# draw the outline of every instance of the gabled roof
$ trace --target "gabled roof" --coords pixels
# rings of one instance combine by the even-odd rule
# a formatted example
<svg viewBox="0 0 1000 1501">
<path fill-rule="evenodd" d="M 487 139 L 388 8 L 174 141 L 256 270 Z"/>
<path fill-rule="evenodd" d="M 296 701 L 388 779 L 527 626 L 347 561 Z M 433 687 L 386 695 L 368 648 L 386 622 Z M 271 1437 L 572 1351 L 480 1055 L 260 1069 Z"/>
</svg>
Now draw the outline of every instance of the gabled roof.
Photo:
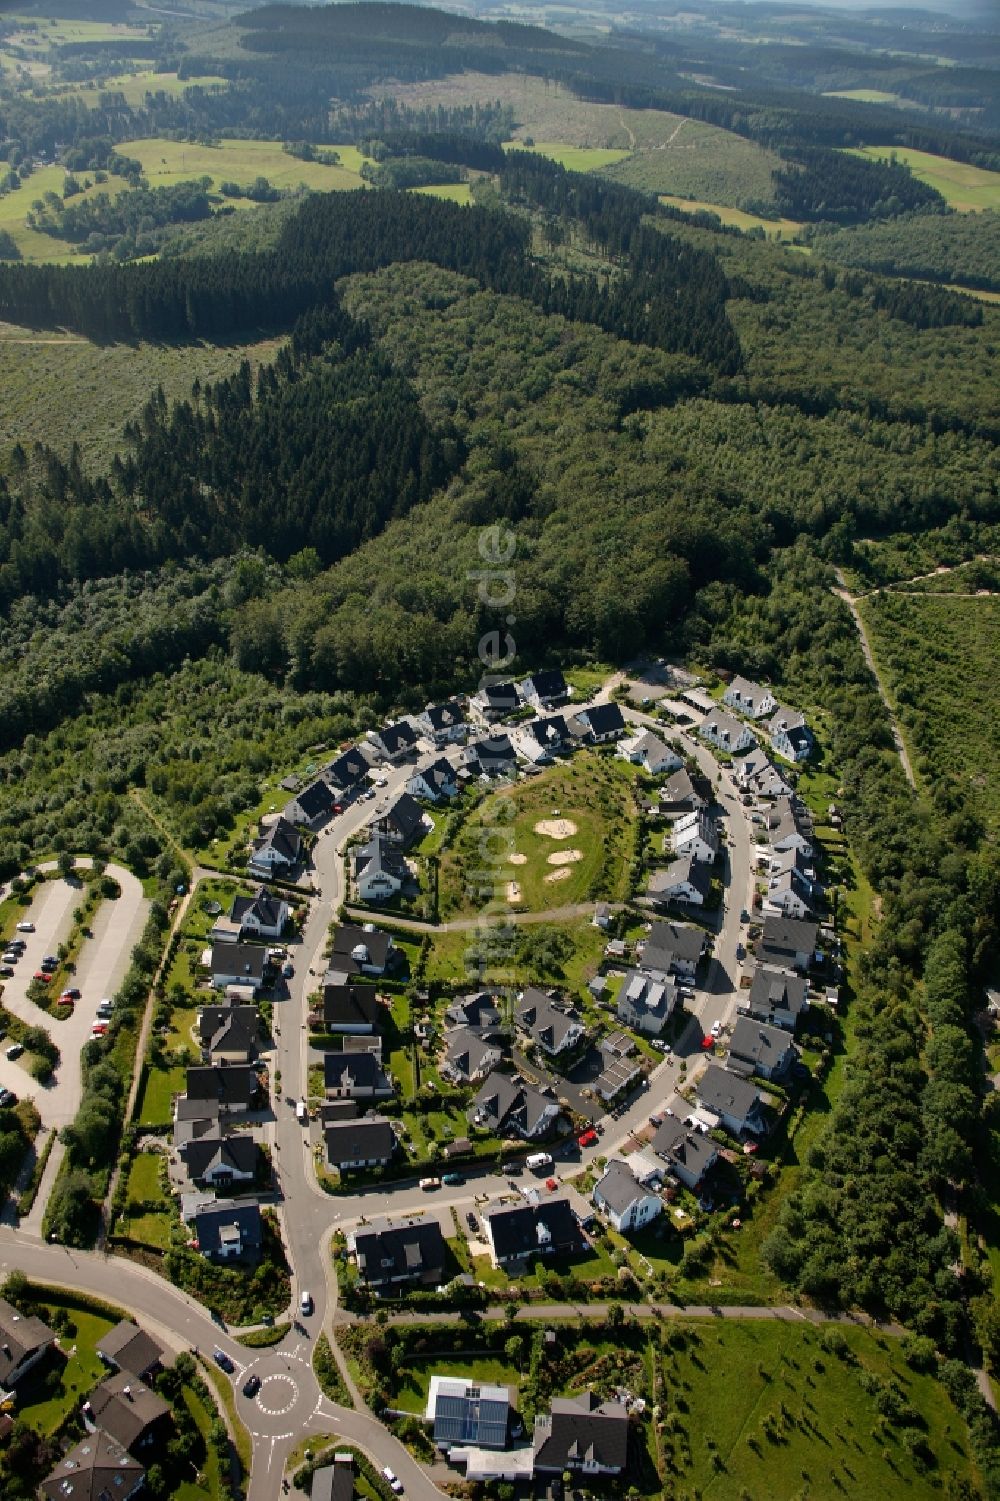
<svg viewBox="0 0 1000 1501">
<path fill-rule="evenodd" d="M 557 749 L 568 740 L 568 732 L 566 722 L 562 715 L 556 714 L 545 717 L 539 717 L 529 722 L 524 726 L 524 730 L 539 746 L 549 749 Z"/>
<path fill-rule="evenodd" d="M 470 744 L 466 748 L 463 761 L 467 765 L 477 762 L 482 766 L 503 765 L 513 765 L 516 761 L 516 753 L 508 735 L 504 733 L 486 737 Z"/>
<path fill-rule="evenodd" d="M 253 842 L 253 850 L 255 854 L 261 854 L 268 850 L 272 850 L 288 864 L 293 864 L 299 859 L 301 851 L 301 839 L 294 826 L 283 816 L 279 816 L 274 823 L 267 827 L 258 839 Z"/>
<path fill-rule="evenodd" d="M 766 965 L 758 965 L 754 973 L 749 994 L 749 1009 L 756 1014 L 761 1012 L 772 1013 L 777 1010 L 788 1011 L 795 1018 L 807 1005 L 808 982 L 804 977 Z"/>
<path fill-rule="evenodd" d="M 666 950 L 680 959 L 690 962 L 697 962 L 703 953 L 706 942 L 706 935 L 702 929 L 693 925 L 667 921 L 658 921 L 653 924 L 643 952 L 643 968 L 647 967 L 646 956 L 649 951 Z"/>
<path fill-rule="evenodd" d="M 746 726 L 732 715 L 720 708 L 716 708 L 707 715 L 698 727 L 699 734 L 725 740 L 734 745 L 748 733 Z"/>
<path fill-rule="evenodd" d="M 324 1084 L 326 1089 L 337 1089 L 374 1090 L 382 1092 L 391 1092 L 391 1085 L 382 1067 L 381 1060 L 370 1052 L 345 1053 L 341 1052 L 325 1052 L 324 1057 Z"/>
<path fill-rule="evenodd" d="M 212 974 L 233 975 L 240 976 L 251 980 L 262 981 L 267 957 L 266 948 L 260 945 L 224 942 L 215 942 L 211 952 L 210 966 Z"/>
<path fill-rule="evenodd" d="M 5 1299 L 0 1298 L 0 1386 L 4 1385 L 9 1374 L 29 1355 L 53 1341 L 56 1335 L 40 1318 L 24 1316 Z"/>
<path fill-rule="evenodd" d="M 571 1031 L 582 1024 L 580 1015 L 565 1003 L 560 1005 L 538 988 L 529 986 L 518 999 L 515 1012 L 517 1024 L 531 1035 L 533 1039 L 550 1051 L 559 1051 Z"/>
<path fill-rule="evenodd" d="M 674 826 L 673 833 L 674 848 L 681 848 L 693 839 L 700 839 L 708 848 L 717 852 L 719 847 L 719 835 L 716 825 L 706 810 L 698 809 L 682 816 Z"/>
<path fill-rule="evenodd" d="M 247 1107 L 259 1088 L 259 1078 L 252 1066 L 239 1064 L 219 1065 L 208 1064 L 191 1066 L 187 1069 L 186 1082 L 186 1093 L 189 1101 L 217 1102 L 230 1108 Z"/>
<path fill-rule="evenodd" d="M 367 963 L 371 968 L 383 969 L 388 965 L 390 953 L 393 947 L 391 935 L 379 929 L 369 929 L 358 925 L 342 923 L 335 926 L 333 931 L 331 955 L 331 968 L 344 970 L 348 972 L 360 972 L 357 968 L 352 970 L 349 962 L 354 951 L 359 948 L 364 948 L 368 955 Z M 361 961 L 353 961 L 356 965 Z"/>
<path fill-rule="evenodd" d="M 470 1079 L 482 1070 L 484 1063 L 491 1058 L 495 1058 L 497 1050 L 494 1044 L 485 1040 L 477 1033 L 466 1027 L 459 1027 L 447 1033 L 447 1060 L 450 1066 L 466 1079 Z"/>
<path fill-rule="evenodd" d="M 677 1002 L 677 988 L 670 982 L 664 982 L 638 969 L 631 969 L 624 976 L 618 994 L 618 1004 L 619 1014 L 644 1013 L 665 1023 Z"/>
<path fill-rule="evenodd" d="M 148 1333 L 129 1320 L 122 1320 L 97 1342 L 97 1351 L 99 1355 L 122 1370 L 141 1377 L 161 1361 L 165 1350 Z"/>
<path fill-rule="evenodd" d="M 420 717 L 426 721 L 434 732 L 443 733 L 466 722 L 466 715 L 461 705 L 455 700 L 450 700 L 444 703 L 428 705 Z"/>
<path fill-rule="evenodd" d="M 194 1215 L 194 1228 L 201 1252 L 209 1254 L 218 1250 L 224 1236 L 235 1226 L 239 1231 L 243 1253 L 258 1249 L 262 1240 L 262 1223 L 259 1203 L 253 1199 L 226 1199 L 197 1209 Z"/>
<path fill-rule="evenodd" d="M 405 842 L 409 842 L 423 827 L 424 814 L 419 804 L 413 796 L 404 792 L 396 800 L 379 821 L 381 826 L 397 834 Z"/>
<path fill-rule="evenodd" d="M 796 1051 L 789 1032 L 746 1016 L 738 1016 L 729 1048 L 733 1059 L 744 1060 L 758 1068 L 772 1069 L 780 1065 L 789 1050 Z"/>
<path fill-rule="evenodd" d="M 244 1052 L 251 1056 L 257 1052 L 260 1016 L 255 1006 L 207 1005 L 200 1011 L 198 1021 L 199 1038 L 203 1047 L 211 1051 Z"/>
<path fill-rule="evenodd" d="M 310 822 L 321 816 L 331 813 L 335 799 L 329 785 L 320 777 L 297 794 L 293 801 Z"/>
<path fill-rule="evenodd" d="M 508 680 L 500 682 L 487 682 L 481 688 L 477 696 L 486 707 L 496 712 L 512 712 L 517 708 L 519 701 L 517 689 L 513 681 Z"/>
<path fill-rule="evenodd" d="M 773 695 L 770 689 L 738 675 L 732 679 L 725 697 L 731 695 L 740 699 L 748 712 L 755 716 L 761 712 L 761 706 L 765 699 L 770 697 L 773 701 Z"/>
<path fill-rule="evenodd" d="M 354 746 L 347 749 L 326 768 L 325 776 L 334 787 L 345 791 L 352 788 L 366 778 L 372 764 L 362 746 Z"/>
<path fill-rule="evenodd" d="M 688 802 L 697 805 L 707 805 L 711 796 L 710 788 L 701 778 L 693 777 L 687 769 L 683 767 L 673 773 L 660 788 L 660 802 L 668 806 Z"/>
<path fill-rule="evenodd" d="M 480 1032 L 491 1032 L 499 1030 L 502 1025 L 502 1018 L 493 993 L 484 991 L 456 998 L 446 1010 L 446 1019 L 451 1023 Z"/>
<path fill-rule="evenodd" d="M 324 1023 L 329 1027 L 365 1025 L 374 1028 L 378 1019 L 378 1002 L 374 986 L 349 983 L 324 983 L 322 994 Z"/>
<path fill-rule="evenodd" d="M 403 751 L 412 749 L 417 745 L 418 735 L 412 724 L 405 719 L 382 726 L 375 734 L 389 756 L 398 754 Z"/>
<path fill-rule="evenodd" d="M 819 931 L 817 922 L 788 918 L 773 914 L 765 917 L 762 935 L 762 944 L 765 949 L 780 953 L 796 953 L 801 952 L 811 955 L 815 952 Z"/>
<path fill-rule="evenodd" d="M 625 1405 L 612 1402 L 602 1403 L 594 1393 L 589 1391 L 578 1397 L 553 1399 L 550 1414 L 539 1414 L 535 1419 L 534 1444 L 536 1466 L 548 1470 L 591 1464 L 610 1470 L 623 1470 L 627 1464 L 629 1423 Z"/>
<path fill-rule="evenodd" d="M 380 832 L 376 830 L 367 844 L 355 853 L 355 872 L 358 877 L 364 874 L 370 877 L 382 872 L 402 884 L 408 879 L 409 871 L 401 851 Z"/>
<path fill-rule="evenodd" d="M 613 701 L 589 706 L 581 710 L 578 717 L 585 721 L 594 736 L 624 732 L 626 724 L 619 704 Z"/>
<path fill-rule="evenodd" d="M 718 1148 L 711 1138 L 687 1127 L 679 1120 L 667 1118 L 657 1129 L 651 1143 L 652 1150 L 659 1156 L 676 1167 L 680 1167 L 691 1176 L 695 1183 L 699 1181 L 718 1156 Z"/>
<path fill-rule="evenodd" d="M 145 1476 L 145 1470 L 120 1444 L 99 1428 L 95 1433 L 87 1435 L 64 1455 L 41 1483 L 40 1490 L 46 1501 L 107 1501 L 111 1498 L 126 1498 L 131 1496 Z"/>
<path fill-rule="evenodd" d="M 563 673 L 558 669 L 544 669 L 532 674 L 524 680 L 521 686 L 523 692 L 533 691 L 540 699 L 553 699 L 566 696 L 569 691 Z"/>
<path fill-rule="evenodd" d="M 88 1400 L 92 1421 L 126 1448 L 131 1449 L 146 1433 L 150 1427 L 166 1418 L 170 1411 L 168 1404 L 132 1373 L 121 1371 L 103 1380 L 92 1392 Z"/>
<path fill-rule="evenodd" d="M 202 1179 L 209 1170 L 227 1169 L 235 1174 L 255 1174 L 258 1165 L 259 1151 L 257 1143 L 248 1132 L 224 1136 L 203 1135 L 189 1140 L 180 1151 L 192 1179 Z"/>
<path fill-rule="evenodd" d="M 758 1112 L 764 1101 L 759 1091 L 747 1080 L 716 1064 L 710 1064 L 700 1078 L 696 1086 L 697 1098 L 706 1109 L 717 1115 L 727 1115 L 735 1119 L 745 1121 Z"/>
<path fill-rule="evenodd" d="M 355 1491 L 354 1478 L 353 1457 L 348 1453 L 346 1457 L 335 1456 L 334 1464 L 326 1465 L 313 1472 L 310 1494 L 312 1501 L 353 1501 Z"/>
<path fill-rule="evenodd" d="M 326 1126 L 324 1133 L 328 1160 L 333 1164 L 390 1159 L 396 1147 L 396 1138 L 390 1122 L 383 1117 L 364 1117 L 358 1119 L 334 1122 Z"/>
<path fill-rule="evenodd" d="M 767 727 L 770 734 L 774 735 L 782 731 L 788 732 L 802 728 L 806 723 L 804 716 L 801 712 L 778 705 L 769 721 Z"/>
<path fill-rule="evenodd" d="M 666 757 L 672 757 L 676 758 L 676 754 L 668 744 L 648 729 L 634 736 L 631 740 L 623 742 L 623 748 L 633 757 L 642 757 L 649 761 L 658 762 Z"/>
<path fill-rule="evenodd" d="M 220 1117 L 220 1102 L 216 1096 L 209 1099 L 200 1097 L 190 1098 L 185 1094 L 178 1097 L 174 1103 L 174 1120 L 176 1124 L 203 1124 L 207 1130 L 215 1127 Z"/>
<path fill-rule="evenodd" d="M 646 1196 L 646 1191 L 640 1186 L 626 1163 L 618 1159 L 612 1159 L 607 1165 L 604 1173 L 594 1186 L 593 1195 L 595 1203 L 601 1204 L 617 1217 L 622 1216 L 635 1201 Z"/>
<path fill-rule="evenodd" d="M 261 885 L 252 896 L 240 894 L 234 897 L 230 913 L 231 920 L 245 924 L 250 920 L 262 927 L 279 927 L 287 916 L 287 903 L 281 898 L 272 893 L 266 885 Z"/>
<path fill-rule="evenodd" d="M 454 769 L 444 757 L 440 757 L 430 765 L 413 774 L 419 776 L 430 789 L 440 791 L 446 787 L 454 785 L 456 781 L 456 774 Z"/>
<path fill-rule="evenodd" d="M 542 1245 L 556 1250 L 574 1248 L 580 1244 L 579 1225 L 566 1198 L 550 1198 L 536 1205 L 527 1203 L 494 1210 L 486 1215 L 497 1261 L 512 1257 L 537 1253 Z"/>
<path fill-rule="evenodd" d="M 666 893 L 683 884 L 691 886 L 705 898 L 709 896 L 711 888 L 711 871 L 705 863 L 697 861 L 691 856 L 681 856 L 672 862 L 666 869 L 654 870 L 650 877 L 647 889 L 651 895 Z"/>
<path fill-rule="evenodd" d="M 376 1283 L 401 1277 L 416 1280 L 437 1281 L 443 1269 L 447 1249 L 436 1217 L 424 1218 L 407 1216 L 394 1219 L 390 1217 L 379 1218 L 354 1232 L 354 1245 L 359 1274 L 364 1280 Z"/>
<path fill-rule="evenodd" d="M 474 1106 L 501 1130 L 513 1129 L 523 1136 L 531 1136 L 554 1104 L 552 1100 L 530 1086 L 495 1070 L 486 1079 L 474 1099 Z"/>
</svg>

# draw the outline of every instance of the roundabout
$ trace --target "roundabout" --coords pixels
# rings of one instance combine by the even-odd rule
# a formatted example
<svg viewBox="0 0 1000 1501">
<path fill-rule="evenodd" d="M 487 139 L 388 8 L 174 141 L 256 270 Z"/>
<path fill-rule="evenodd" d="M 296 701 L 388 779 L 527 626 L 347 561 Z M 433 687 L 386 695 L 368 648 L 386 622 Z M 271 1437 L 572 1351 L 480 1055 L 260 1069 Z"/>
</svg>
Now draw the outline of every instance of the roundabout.
<svg viewBox="0 0 1000 1501">
<path fill-rule="evenodd" d="M 263 1377 L 261 1387 L 256 1397 L 256 1403 L 261 1412 L 270 1417 L 284 1416 L 294 1408 L 298 1397 L 298 1388 L 293 1378 L 285 1374 L 274 1374 Z"/>
<path fill-rule="evenodd" d="M 234 1391 L 239 1414 L 253 1438 L 267 1440 L 283 1438 L 302 1430 L 303 1425 L 311 1418 L 318 1404 L 319 1396 L 318 1386 L 308 1360 L 297 1354 L 284 1354 L 276 1350 L 258 1359 L 240 1373 L 234 1381 Z M 252 1398 L 245 1395 L 242 1389 L 247 1377 L 253 1373 L 259 1378 L 260 1387 Z"/>
</svg>

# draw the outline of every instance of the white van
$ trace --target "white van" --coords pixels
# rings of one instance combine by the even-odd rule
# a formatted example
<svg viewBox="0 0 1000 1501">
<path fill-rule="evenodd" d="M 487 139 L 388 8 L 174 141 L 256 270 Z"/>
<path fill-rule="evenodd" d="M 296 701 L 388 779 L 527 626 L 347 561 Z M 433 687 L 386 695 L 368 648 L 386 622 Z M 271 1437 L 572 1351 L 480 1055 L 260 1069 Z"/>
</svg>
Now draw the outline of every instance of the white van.
<svg viewBox="0 0 1000 1501">
<path fill-rule="evenodd" d="M 300 1100 L 296 1106 L 296 1116 L 299 1123 L 304 1126 L 308 1125 L 309 1119 L 309 1113 L 307 1105 L 304 1101 Z"/>
<path fill-rule="evenodd" d="M 539 1171 L 552 1165 L 553 1159 L 550 1154 L 544 1152 L 540 1152 L 529 1155 L 525 1160 L 526 1165 L 530 1171 L 535 1172 Z"/>
</svg>

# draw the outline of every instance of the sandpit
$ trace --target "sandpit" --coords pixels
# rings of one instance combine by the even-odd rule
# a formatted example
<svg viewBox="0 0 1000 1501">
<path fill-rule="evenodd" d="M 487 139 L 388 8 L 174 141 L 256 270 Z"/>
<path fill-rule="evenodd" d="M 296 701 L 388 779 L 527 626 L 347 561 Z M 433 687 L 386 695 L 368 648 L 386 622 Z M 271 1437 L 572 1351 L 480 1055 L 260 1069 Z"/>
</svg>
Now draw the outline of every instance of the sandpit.
<svg viewBox="0 0 1000 1501">
<path fill-rule="evenodd" d="M 509 863 L 519 866 L 527 863 L 527 857 L 525 854 L 516 852 L 509 855 L 508 858 Z"/>
<path fill-rule="evenodd" d="M 568 866 L 563 866 L 548 873 L 544 878 L 545 883 L 553 883 L 561 881 L 569 877 L 570 873 Z"/>
<path fill-rule="evenodd" d="M 506 890 L 506 898 L 508 903 L 512 904 L 520 902 L 521 898 L 521 888 L 517 881 L 512 880 L 507 883 Z"/>
<path fill-rule="evenodd" d="M 533 826 L 536 833 L 555 840 L 562 840 L 571 837 L 577 833 L 577 826 L 572 820 L 564 818 L 553 818 L 539 821 Z"/>
<path fill-rule="evenodd" d="M 555 866 L 567 866 L 577 862 L 583 858 L 583 852 L 579 849 L 574 848 L 567 850 L 559 851 L 552 854 L 547 857 L 547 864 Z"/>
</svg>

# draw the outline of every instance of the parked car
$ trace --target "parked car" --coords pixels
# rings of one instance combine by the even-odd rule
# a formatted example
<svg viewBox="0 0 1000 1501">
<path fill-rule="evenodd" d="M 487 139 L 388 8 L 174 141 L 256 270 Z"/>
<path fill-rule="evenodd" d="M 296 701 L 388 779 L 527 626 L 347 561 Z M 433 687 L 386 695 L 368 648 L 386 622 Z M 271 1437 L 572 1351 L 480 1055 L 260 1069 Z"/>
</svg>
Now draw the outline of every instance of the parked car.
<svg viewBox="0 0 1000 1501">
<path fill-rule="evenodd" d="M 40 968 L 48 970 L 54 970 L 58 968 L 60 962 L 58 957 L 50 954 L 45 956 L 41 961 Z"/>
<path fill-rule="evenodd" d="M 578 1143 L 581 1148 L 589 1147 L 597 1142 L 598 1138 L 598 1133 L 592 1128 L 584 1131 L 578 1138 Z"/>
<path fill-rule="evenodd" d="M 291 961 L 287 961 L 282 965 L 281 973 L 283 978 L 288 979 L 294 976 L 294 967 Z"/>
<path fill-rule="evenodd" d="M 447 1186 L 456 1186 L 464 1183 L 464 1178 L 462 1174 L 455 1172 L 450 1172 L 442 1175 L 442 1183 Z"/>
<path fill-rule="evenodd" d="M 21 952 L 17 950 L 11 950 L 3 954 L 2 959 L 5 964 L 15 964 L 21 956 Z"/>
<path fill-rule="evenodd" d="M 243 1394 L 249 1398 L 253 1398 L 260 1389 L 261 1385 L 261 1381 L 259 1377 L 256 1373 L 251 1373 L 248 1377 L 243 1386 Z"/>
<path fill-rule="evenodd" d="M 5 964 L 0 964 L 0 977 L 5 978 L 9 978 L 14 977 L 15 973 L 14 968 L 9 964 L 3 963 Z"/>
<path fill-rule="evenodd" d="M 17 1103 L 17 1095 L 11 1090 L 4 1088 L 0 1090 L 0 1108 L 9 1108 Z"/>
<path fill-rule="evenodd" d="M 418 1185 L 421 1190 L 426 1191 L 432 1191 L 441 1188 L 441 1179 L 437 1177 L 432 1176 L 419 1179 Z"/>
<path fill-rule="evenodd" d="M 35 930 L 35 924 L 29 921 L 21 921 L 16 924 L 16 932 L 33 933 Z"/>
<path fill-rule="evenodd" d="M 43 970 L 34 971 L 33 979 L 42 983 L 47 984 L 51 982 L 52 974 Z"/>
<path fill-rule="evenodd" d="M 313 1299 L 311 1293 L 307 1291 L 302 1291 L 300 1298 L 300 1311 L 303 1316 L 308 1316 L 312 1314 L 314 1306 Z"/>
<path fill-rule="evenodd" d="M 393 1491 L 397 1494 L 402 1494 L 404 1489 L 402 1483 L 389 1466 L 384 1466 L 382 1473 Z"/>
<path fill-rule="evenodd" d="M 479 1228 L 477 1217 L 473 1212 L 470 1211 L 466 1213 L 466 1219 L 469 1230 L 475 1233 Z"/>
<path fill-rule="evenodd" d="M 213 1349 L 213 1358 L 219 1367 L 228 1373 L 233 1372 L 235 1368 L 234 1363 L 230 1357 L 221 1349 L 217 1347 Z"/>
<path fill-rule="evenodd" d="M 508 1176 L 516 1176 L 520 1174 L 522 1170 L 522 1164 L 516 1160 L 503 1163 L 501 1166 L 501 1171 Z"/>
<path fill-rule="evenodd" d="M 98 1020 L 93 1023 L 90 1034 L 94 1037 L 100 1037 L 106 1035 L 110 1026 L 106 1020 Z"/>
<path fill-rule="evenodd" d="M 22 938 L 15 937 L 7 941 L 6 947 L 10 951 L 23 952 L 26 947 L 26 941 Z"/>
<path fill-rule="evenodd" d="M 60 1001 L 67 1002 L 74 1002 L 82 998 L 82 991 L 77 987 L 68 987 L 60 996 Z"/>
</svg>

